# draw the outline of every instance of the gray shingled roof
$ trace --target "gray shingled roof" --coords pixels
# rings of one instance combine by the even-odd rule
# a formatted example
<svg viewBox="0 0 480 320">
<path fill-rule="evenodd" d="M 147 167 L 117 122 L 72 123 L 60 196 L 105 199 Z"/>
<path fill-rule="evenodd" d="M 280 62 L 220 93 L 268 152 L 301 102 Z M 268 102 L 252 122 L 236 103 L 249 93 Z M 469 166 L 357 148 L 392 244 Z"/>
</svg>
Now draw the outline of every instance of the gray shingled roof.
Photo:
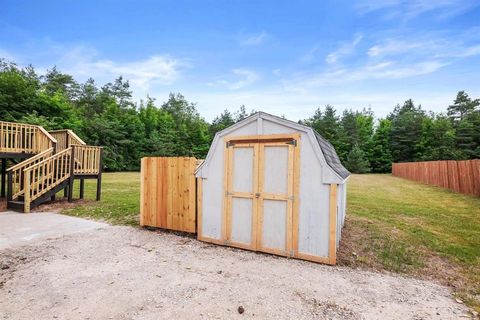
<svg viewBox="0 0 480 320">
<path fill-rule="evenodd" d="M 333 146 L 317 132 L 313 130 L 318 143 L 324 155 L 326 161 L 329 166 L 341 177 L 345 179 L 351 174 L 342 164 Z"/>
<path fill-rule="evenodd" d="M 351 174 L 342 164 L 334 148 L 329 141 L 328 141 L 312 128 L 296 122 L 286 119 L 273 115 L 263 112 L 257 112 L 257 114 L 260 113 L 266 114 L 273 117 L 280 119 L 284 121 L 288 121 L 297 126 L 301 126 L 312 130 L 314 133 L 317 141 L 328 165 L 343 179 L 346 179 Z"/>
</svg>

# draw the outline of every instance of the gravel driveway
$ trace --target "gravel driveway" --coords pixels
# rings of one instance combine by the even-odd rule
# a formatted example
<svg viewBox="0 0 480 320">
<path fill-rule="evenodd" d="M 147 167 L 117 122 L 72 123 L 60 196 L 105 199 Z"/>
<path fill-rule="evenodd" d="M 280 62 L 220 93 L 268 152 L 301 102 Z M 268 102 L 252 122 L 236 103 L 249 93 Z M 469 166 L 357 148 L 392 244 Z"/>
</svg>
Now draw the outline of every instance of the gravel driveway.
<svg viewBox="0 0 480 320">
<path fill-rule="evenodd" d="M 456 319 L 469 314 L 467 308 L 453 299 L 449 289 L 429 282 L 338 267 L 333 267 L 206 244 L 187 237 L 161 232 L 156 232 L 129 227 L 109 226 L 102 228 L 40 241 L 36 244 L 0 250 L 0 319 L 164 319 L 169 318 L 192 319 L 240 319 L 244 318 L 311 319 Z M 241 305 L 245 311 L 242 315 L 237 311 Z"/>
</svg>

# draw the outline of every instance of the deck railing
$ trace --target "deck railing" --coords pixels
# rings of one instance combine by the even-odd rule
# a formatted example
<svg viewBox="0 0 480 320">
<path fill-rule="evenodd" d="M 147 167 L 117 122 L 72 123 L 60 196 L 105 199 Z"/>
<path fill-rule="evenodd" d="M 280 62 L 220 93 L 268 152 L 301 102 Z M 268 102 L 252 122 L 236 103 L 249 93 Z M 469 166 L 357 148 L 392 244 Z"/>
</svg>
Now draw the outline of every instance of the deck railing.
<svg viewBox="0 0 480 320">
<path fill-rule="evenodd" d="M 74 145 L 75 162 L 74 171 L 75 175 L 93 175 L 98 174 L 101 170 L 101 156 L 102 148 L 100 147 L 90 146 Z"/>
<path fill-rule="evenodd" d="M 71 160 L 72 158 L 72 148 L 67 148 L 25 169 L 24 170 L 24 212 L 30 212 L 30 203 L 43 195 L 60 184 L 71 176 L 73 169 Z"/>
<path fill-rule="evenodd" d="M 55 149 L 52 147 L 28 159 L 9 168 L 7 171 L 10 188 L 9 189 L 8 200 L 16 200 L 24 194 L 24 169 L 34 165 L 52 156 Z"/>
<path fill-rule="evenodd" d="M 86 143 L 80 138 L 71 130 L 67 129 L 63 129 L 65 130 L 59 130 L 49 131 L 49 132 L 57 141 L 57 145 L 56 147 L 57 151 L 61 151 L 65 149 L 70 147 L 72 145 L 86 145 Z"/>
<path fill-rule="evenodd" d="M 18 153 L 35 154 L 56 146 L 56 139 L 40 126 L 25 124 L 0 121 L 0 153 Z"/>
</svg>

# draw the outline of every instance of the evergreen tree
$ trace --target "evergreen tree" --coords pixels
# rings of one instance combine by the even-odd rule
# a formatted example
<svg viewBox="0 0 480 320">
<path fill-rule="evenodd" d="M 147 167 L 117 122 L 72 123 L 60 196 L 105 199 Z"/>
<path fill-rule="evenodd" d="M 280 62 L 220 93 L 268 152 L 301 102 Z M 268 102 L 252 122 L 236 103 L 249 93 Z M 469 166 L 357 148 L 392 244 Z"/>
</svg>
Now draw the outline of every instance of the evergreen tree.
<svg viewBox="0 0 480 320">
<path fill-rule="evenodd" d="M 370 165 L 365 153 L 362 150 L 358 145 L 353 145 L 352 150 L 348 153 L 347 158 L 345 162 L 345 166 L 350 172 L 355 173 L 367 173 L 371 171 Z"/>
<path fill-rule="evenodd" d="M 341 152 L 346 149 L 342 147 L 342 137 L 343 133 L 342 128 L 340 124 L 339 118 L 336 114 L 336 111 L 334 107 L 330 105 L 327 105 L 324 112 L 319 108 L 316 109 L 313 116 L 307 119 L 299 122 L 302 124 L 310 126 L 331 143 L 337 151 L 338 154 L 341 160 L 345 160 L 346 156 L 346 152 Z"/>
<path fill-rule="evenodd" d="M 216 117 L 215 118 L 212 122 L 209 130 L 212 137 L 218 132 L 232 125 L 236 122 L 231 113 L 226 109 L 218 116 Z"/>
<path fill-rule="evenodd" d="M 372 169 L 372 172 L 379 173 L 391 172 L 391 166 L 393 161 L 391 147 L 391 121 L 387 119 L 381 119 L 378 125 L 372 138 L 372 151 L 370 157 L 370 161 Z"/>
<path fill-rule="evenodd" d="M 416 161 L 418 158 L 417 150 L 421 137 L 423 126 L 423 121 L 425 114 L 421 107 L 421 106 L 416 107 L 411 99 L 408 99 L 402 106 L 397 105 L 392 113 L 388 117 L 391 122 L 391 149 L 394 162 Z"/>
<path fill-rule="evenodd" d="M 459 91 L 454 101 L 453 105 L 448 106 L 447 113 L 450 118 L 455 121 L 459 121 L 463 120 L 465 116 L 474 111 L 480 104 L 480 99 L 476 99 L 472 100 L 465 91 Z"/>
</svg>

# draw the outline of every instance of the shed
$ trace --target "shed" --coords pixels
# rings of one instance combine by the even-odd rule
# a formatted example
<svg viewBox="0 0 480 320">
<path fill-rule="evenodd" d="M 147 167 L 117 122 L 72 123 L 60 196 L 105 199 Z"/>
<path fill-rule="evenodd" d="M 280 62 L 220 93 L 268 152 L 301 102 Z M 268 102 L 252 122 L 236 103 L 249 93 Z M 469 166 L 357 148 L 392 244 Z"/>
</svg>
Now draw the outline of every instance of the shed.
<svg viewBox="0 0 480 320">
<path fill-rule="evenodd" d="M 198 239 L 207 242 L 330 264 L 336 264 L 336 254 L 345 218 L 346 200 L 346 182 L 350 174 L 342 165 L 332 145 L 319 134 L 309 127 L 262 112 L 258 112 L 216 134 L 205 160 L 197 169 L 195 174 L 198 179 L 197 194 L 197 223 Z"/>
</svg>

